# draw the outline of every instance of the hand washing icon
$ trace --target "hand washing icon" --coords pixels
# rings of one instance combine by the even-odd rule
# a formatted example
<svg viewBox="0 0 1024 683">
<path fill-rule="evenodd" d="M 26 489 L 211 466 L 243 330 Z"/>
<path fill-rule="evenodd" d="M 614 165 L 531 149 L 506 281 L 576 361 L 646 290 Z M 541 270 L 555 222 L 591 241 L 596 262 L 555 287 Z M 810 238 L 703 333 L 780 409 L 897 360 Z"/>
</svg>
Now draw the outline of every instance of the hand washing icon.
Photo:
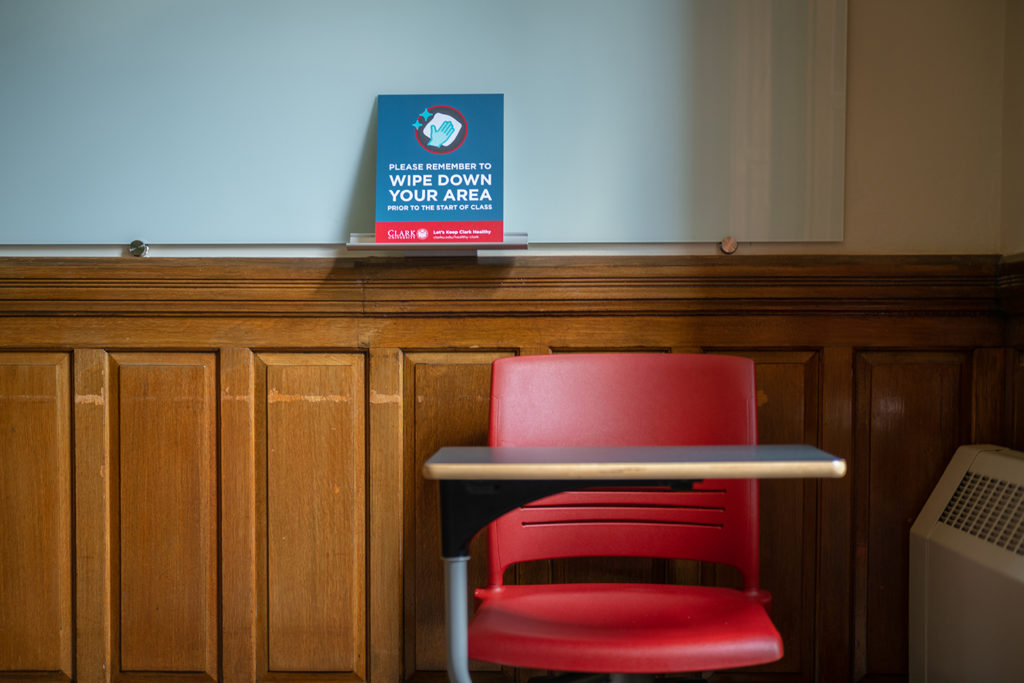
<svg viewBox="0 0 1024 683">
<path fill-rule="evenodd" d="M 430 139 L 429 146 L 434 147 L 441 147 L 449 143 L 456 132 L 456 122 L 452 119 L 442 114 L 438 114 L 433 117 L 434 121 L 441 118 L 445 118 L 439 126 L 434 123 L 429 124 L 429 135 Z"/>
</svg>

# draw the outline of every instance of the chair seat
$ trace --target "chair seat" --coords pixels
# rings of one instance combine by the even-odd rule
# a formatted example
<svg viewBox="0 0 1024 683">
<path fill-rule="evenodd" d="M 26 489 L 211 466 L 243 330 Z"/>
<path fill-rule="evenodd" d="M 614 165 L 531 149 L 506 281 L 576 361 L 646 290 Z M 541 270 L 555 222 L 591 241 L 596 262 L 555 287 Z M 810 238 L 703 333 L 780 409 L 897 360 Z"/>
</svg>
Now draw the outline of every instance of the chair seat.
<svg viewBox="0 0 1024 683">
<path fill-rule="evenodd" d="M 722 668 L 762 664 L 782 658 L 782 642 L 763 605 L 765 595 L 752 596 L 730 588 L 641 584 L 595 584 L 514 585 L 476 591 L 481 601 L 469 628 L 469 656 L 473 658 L 509 665 L 563 671 L 638 673 L 707 671 Z"/>
</svg>

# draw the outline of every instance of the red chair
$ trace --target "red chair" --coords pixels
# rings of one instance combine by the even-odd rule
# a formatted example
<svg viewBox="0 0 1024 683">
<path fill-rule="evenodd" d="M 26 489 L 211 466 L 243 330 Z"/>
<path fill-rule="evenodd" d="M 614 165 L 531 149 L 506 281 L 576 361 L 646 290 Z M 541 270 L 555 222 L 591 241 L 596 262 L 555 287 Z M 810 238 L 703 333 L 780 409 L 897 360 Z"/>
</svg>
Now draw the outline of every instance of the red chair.
<svg viewBox="0 0 1024 683">
<path fill-rule="evenodd" d="M 694 483 L 692 491 L 650 490 L 594 490 L 554 495 L 514 510 L 489 525 L 489 586 L 475 592 L 479 602 L 469 629 L 469 657 L 506 665 L 564 672 L 613 672 L 617 674 L 697 672 L 767 663 L 782 657 L 782 641 L 766 611 L 771 596 L 758 587 L 758 490 L 756 480 L 717 480 Z M 685 354 L 613 353 L 512 357 L 494 362 L 490 422 L 490 446 L 682 445 L 756 444 L 756 410 L 753 362 L 739 357 Z M 596 556 L 635 556 L 713 561 L 739 568 L 744 588 L 650 584 L 589 584 L 505 585 L 502 578 L 509 565 L 530 560 Z"/>
</svg>

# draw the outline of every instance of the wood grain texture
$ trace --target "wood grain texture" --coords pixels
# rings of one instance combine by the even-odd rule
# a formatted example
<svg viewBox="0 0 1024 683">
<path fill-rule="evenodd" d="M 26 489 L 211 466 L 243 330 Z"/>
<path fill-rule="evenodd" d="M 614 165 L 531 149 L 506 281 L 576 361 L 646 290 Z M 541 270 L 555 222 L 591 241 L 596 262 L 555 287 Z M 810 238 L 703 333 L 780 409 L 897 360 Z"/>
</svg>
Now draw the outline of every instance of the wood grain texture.
<svg viewBox="0 0 1024 683">
<path fill-rule="evenodd" d="M 111 411 L 110 364 L 108 354 L 99 349 L 81 349 L 74 352 L 74 422 L 75 464 L 75 537 L 77 590 L 76 595 L 76 678 L 83 683 L 109 683 L 112 673 L 111 586 L 111 482 L 116 480 L 111 471 Z"/>
<path fill-rule="evenodd" d="M 855 672 L 864 675 L 906 675 L 909 529 L 956 447 L 970 437 L 970 356 L 964 353 L 942 352 L 862 353 L 857 360 L 857 450 L 853 472 L 856 501 L 856 541 L 857 547 L 855 593 Z"/>
<path fill-rule="evenodd" d="M 810 681 L 814 679 L 814 603 L 817 592 L 814 577 L 817 567 L 817 527 L 818 481 L 789 480 L 760 481 L 759 488 L 761 507 L 761 586 L 772 594 L 771 616 L 783 638 L 784 656 L 782 660 L 758 669 L 765 672 L 786 673 L 794 680 Z M 758 404 L 758 440 L 760 444 L 801 443 L 817 445 L 820 441 L 819 413 L 821 382 L 821 354 L 815 351 L 795 350 L 743 353 L 755 361 L 755 376 Z"/>
<path fill-rule="evenodd" d="M 218 556 L 216 355 L 203 353 L 113 353 L 116 417 L 114 421 L 117 482 L 115 513 L 116 544 L 113 550 L 117 578 L 113 604 L 115 666 L 128 680 L 133 672 L 190 673 L 202 679 L 217 680 L 219 668 Z"/>
<path fill-rule="evenodd" d="M 409 353 L 405 358 L 406 469 L 404 475 L 408 492 L 405 501 L 407 552 L 405 592 L 405 678 L 414 678 L 422 672 L 444 672 L 445 663 L 443 591 L 438 590 L 444 583 L 440 547 L 439 500 L 437 483 L 424 480 L 420 474 L 427 458 L 443 445 L 486 445 L 491 362 L 505 354 L 493 352 L 464 353 Z M 474 540 L 470 550 L 473 555 L 468 571 L 470 590 L 485 584 L 485 533 Z M 476 668 L 495 670 L 494 665 L 482 665 Z"/>
<path fill-rule="evenodd" d="M 423 478 L 435 480 L 577 480 L 604 479 L 627 480 L 729 478 L 788 479 L 811 478 L 842 478 L 846 472 L 845 462 L 810 446 L 788 444 L 777 446 L 724 446 L 573 448 L 554 447 L 547 449 L 534 447 L 490 449 L 473 447 L 444 447 L 427 460 L 422 470 Z"/>
<path fill-rule="evenodd" d="M 72 673 L 72 583 L 71 527 L 70 378 L 68 354 L 43 353 L 0 353 L 0 671 L 23 675 L 37 674 L 52 680 L 70 680 Z"/>
<path fill-rule="evenodd" d="M 224 683 L 246 683 L 256 679 L 256 591 L 257 569 L 256 562 L 255 401 L 254 387 L 255 379 L 254 354 L 248 349 L 228 348 L 220 351 L 221 497 L 222 510 L 221 539 L 222 631 L 222 667 Z"/>
<path fill-rule="evenodd" d="M 1009 408 L 1011 413 L 1010 421 L 1009 438 L 1008 442 L 1013 449 L 1024 451 L 1024 348 L 1011 351 L 1010 390 L 1010 404 Z"/>
<path fill-rule="evenodd" d="M 635 315 L 642 312 L 657 315 L 700 314 L 728 310 L 740 315 L 795 313 L 812 316 L 884 312 L 925 311 L 938 315 L 956 313 L 987 314 L 999 309 L 994 293 L 1001 260 L 993 256 L 837 257 L 789 256 L 676 257 L 556 258 L 433 259 L 66 259 L 0 258 L 0 310 L 10 314 L 90 314 L 146 317 L 166 315 L 217 316 L 319 317 L 365 315 L 397 317 L 427 314 L 440 310 L 459 315 Z M 1007 276 L 1006 287 L 1016 286 L 1017 279 Z"/>
<path fill-rule="evenodd" d="M 257 459 L 259 574 L 258 660 L 259 676 L 321 673 L 365 679 L 366 653 L 366 473 L 364 360 L 361 354 L 262 353 L 257 356 L 256 383 L 257 408 Z"/>
<path fill-rule="evenodd" d="M 767 481 L 762 488 L 764 575 L 797 580 L 772 587 L 788 653 L 774 668 L 716 675 L 720 681 L 905 680 L 904 569 L 898 560 L 908 523 L 957 443 L 981 439 L 1024 449 L 1024 257 L 955 256 L 486 258 L 248 259 L 0 259 L 0 352 L 25 357 L 70 357 L 72 420 L 63 433 L 33 430 L 28 442 L 68 453 L 73 500 L 66 517 L 74 539 L 55 553 L 70 560 L 72 662 L 32 676 L 87 681 L 318 680 L 438 680 L 439 578 L 432 528 L 436 512 L 417 462 L 439 445 L 484 442 L 489 360 L 502 355 L 590 351 L 709 351 L 747 355 L 757 359 L 761 442 L 803 440 L 848 460 L 847 478 L 807 484 Z M 267 480 L 267 450 L 272 441 L 281 461 L 308 468 L 316 449 L 339 439 L 331 429 L 344 411 L 363 412 L 363 512 L 364 573 L 313 579 L 314 592 L 362 610 L 339 646 L 277 649 L 272 655 L 327 668 L 269 673 L 268 629 L 287 641 L 289 630 L 266 619 L 269 583 L 267 491 L 299 487 L 289 498 L 303 502 L 318 485 L 286 469 Z M 362 390 L 332 380 L 334 359 L 314 383 L 321 398 L 352 393 L 352 402 L 272 402 L 260 358 L 352 358 L 364 374 Z M 612 576 L 728 582 L 727 573 L 695 566 L 553 566 L 520 567 L 522 579 Z M 156 636 L 173 621 L 155 614 L 157 586 L 167 586 L 195 615 L 170 640 Z M 49 653 L 52 596 L 48 592 L 22 630 Z M 150 413 L 124 396 L 144 396 L 145 381 L 168 390 Z M 55 566 L 35 548 L 18 553 L 40 578 Z M 208 499 L 204 486 L 150 485 L 148 469 L 172 482 L 206 480 L 221 498 Z M 178 546 L 173 559 L 187 587 L 172 585 L 157 560 Z M 276 398 L 301 394 L 287 362 Z M 320 556 L 308 539 L 298 544 L 296 568 Z M 123 630 L 122 604 L 146 623 L 130 633 Z M 175 667 L 188 671 L 125 672 L 124 655 L 136 666 Z M 509 680 L 526 674 L 477 669 L 480 680 Z M 210 399 L 200 415 L 170 397 Z M 340 671 L 351 651 L 364 653 L 361 671 Z M 149 538 L 163 515 L 182 527 Z M 124 361 L 142 360 L 133 379 L 119 375 Z M 0 450 L 25 440 L 0 431 Z M 304 608 L 294 611 L 329 624 L 332 617 Z M 306 511 L 332 509 L 313 494 Z M 121 473 L 126 453 L 142 469 Z M 297 362 L 298 378 L 321 372 Z M 307 514 L 297 509 L 277 514 L 278 521 Z M 285 430 L 269 436 L 268 414 Z M 23 676 L 0 666 L 0 680 Z M 34 463 L 31 476 L 53 468 Z M 129 595 L 122 580 L 139 584 Z"/>
<path fill-rule="evenodd" d="M 369 533 L 373 541 L 370 545 L 369 580 L 370 680 L 402 680 L 403 660 L 395 654 L 403 651 L 403 561 L 403 500 L 405 493 L 403 425 L 404 421 L 403 370 L 404 366 L 402 350 L 382 347 L 370 351 L 368 381 L 369 441 L 373 446 L 368 482 L 369 490 Z"/>
<path fill-rule="evenodd" d="M 971 395 L 971 406 L 968 413 L 972 416 L 969 440 L 973 443 L 999 443 L 1008 430 L 1012 400 L 1012 391 L 1007 366 L 1008 348 L 980 348 L 973 351 L 970 367 Z"/>
<path fill-rule="evenodd" d="M 818 526 L 815 635 L 813 642 L 815 653 L 815 681 L 836 681 L 849 679 L 852 674 L 853 641 L 852 598 L 854 547 L 853 543 L 854 473 L 859 464 L 854 459 L 854 407 L 856 387 L 854 377 L 854 352 L 851 347 L 822 349 L 822 398 L 818 409 L 821 416 L 821 448 L 847 460 L 851 469 L 844 479 L 818 483 L 819 508 L 816 512 Z"/>
</svg>

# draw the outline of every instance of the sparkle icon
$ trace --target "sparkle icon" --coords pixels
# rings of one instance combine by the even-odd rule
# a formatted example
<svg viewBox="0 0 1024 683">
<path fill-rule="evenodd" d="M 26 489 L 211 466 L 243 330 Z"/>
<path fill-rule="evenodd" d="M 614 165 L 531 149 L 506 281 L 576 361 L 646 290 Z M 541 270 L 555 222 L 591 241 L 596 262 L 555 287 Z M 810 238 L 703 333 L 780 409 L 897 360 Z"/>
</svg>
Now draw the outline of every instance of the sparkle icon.
<svg viewBox="0 0 1024 683">
<path fill-rule="evenodd" d="M 425 108 L 412 125 L 417 131 L 421 128 L 432 115 L 428 108 Z"/>
</svg>

